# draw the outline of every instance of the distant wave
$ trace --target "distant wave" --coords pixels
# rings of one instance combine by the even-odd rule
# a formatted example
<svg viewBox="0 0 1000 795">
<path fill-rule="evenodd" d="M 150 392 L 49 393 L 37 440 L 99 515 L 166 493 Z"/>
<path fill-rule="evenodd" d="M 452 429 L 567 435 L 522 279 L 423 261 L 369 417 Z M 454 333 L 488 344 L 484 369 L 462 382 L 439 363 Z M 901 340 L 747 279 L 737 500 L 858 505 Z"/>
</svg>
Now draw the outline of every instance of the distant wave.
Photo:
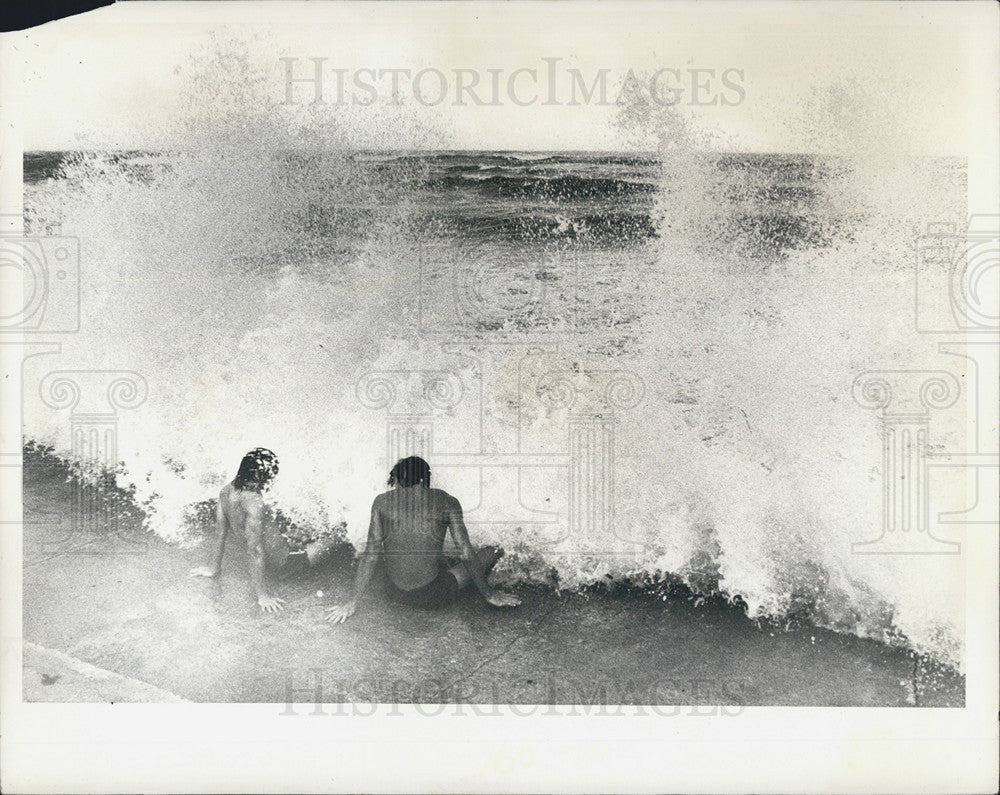
<svg viewBox="0 0 1000 795">
<path fill-rule="evenodd" d="M 456 175 L 446 175 L 430 182 L 430 187 L 437 189 L 473 189 L 478 193 L 496 197 L 531 198 L 594 199 L 629 197 L 635 195 L 652 195 L 657 188 L 652 184 L 611 178 L 594 177 L 535 175 L 521 174 L 517 175 L 463 173 Z"/>
<path fill-rule="evenodd" d="M 802 246 L 823 246 L 844 223 L 821 205 L 823 181 L 836 173 L 836 163 L 805 155 L 721 155 L 709 160 L 707 171 L 696 176 L 662 165 L 651 155 L 622 153 L 446 152 L 349 152 L 275 151 L 271 167 L 311 179 L 311 201 L 299 207 L 276 206 L 272 210 L 287 232 L 305 241 L 296 257 L 334 256 L 383 212 L 371 202 L 391 206 L 402 194 L 412 198 L 411 222 L 475 238 L 564 237 L 603 246 L 625 244 L 657 236 L 657 213 L 664 213 L 666 226 L 675 228 L 672 208 L 681 200 L 676 191 L 695 178 L 697 191 L 713 197 L 688 224 L 700 247 L 760 259 L 779 259 Z M 79 152 L 28 152 L 23 161 L 27 185 L 58 178 L 80 157 L 96 158 L 124 178 L 149 182 L 158 168 L 169 172 L 175 165 L 175 155 L 135 150 L 91 155 Z M 330 174 L 343 174 L 346 169 L 367 186 L 364 203 L 345 197 L 339 177 L 331 181 Z"/>
</svg>

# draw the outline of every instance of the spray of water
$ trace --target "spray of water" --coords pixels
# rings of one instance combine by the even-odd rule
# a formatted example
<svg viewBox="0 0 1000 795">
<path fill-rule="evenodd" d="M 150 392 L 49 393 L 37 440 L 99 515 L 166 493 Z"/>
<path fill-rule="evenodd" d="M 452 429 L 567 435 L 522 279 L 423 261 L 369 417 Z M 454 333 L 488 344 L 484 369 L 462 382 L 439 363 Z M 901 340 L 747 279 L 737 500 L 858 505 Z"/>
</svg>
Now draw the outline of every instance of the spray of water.
<svg viewBox="0 0 1000 795">
<path fill-rule="evenodd" d="M 913 221 L 899 202 L 878 214 L 864 185 L 876 171 L 897 197 L 909 195 L 898 170 L 855 158 L 820 162 L 803 182 L 818 192 L 806 213 L 763 218 L 739 211 L 759 200 L 766 179 L 745 178 L 735 203 L 720 160 L 683 118 L 638 99 L 624 109 L 623 125 L 654 138 L 663 165 L 652 215 L 659 235 L 629 261 L 642 301 L 629 321 L 630 341 L 594 332 L 562 340 L 565 361 L 595 361 L 635 374 L 645 390 L 637 410 L 617 417 L 614 533 L 610 536 L 570 538 L 525 530 L 516 506 L 498 505 L 481 535 L 514 549 L 508 572 L 531 580 L 555 577 L 563 588 L 628 577 L 680 577 L 696 590 L 741 598 L 752 617 L 798 614 L 840 630 L 887 639 L 902 636 L 916 649 L 953 664 L 961 664 L 961 582 L 955 561 L 851 555 L 851 542 L 877 536 L 881 505 L 878 420 L 849 397 L 854 376 L 869 369 L 929 367 L 927 348 L 913 336 L 909 242 L 897 220 Z M 419 164 L 402 158 L 378 170 L 361 167 L 331 118 L 279 117 L 262 101 L 244 55 L 227 51 L 208 59 L 212 80 L 196 68 L 182 150 L 137 161 L 93 153 L 68 160 L 59 179 L 35 187 L 27 198 L 29 225 L 57 222 L 84 242 L 82 331 L 67 341 L 62 356 L 77 367 L 137 370 L 150 382 L 148 401 L 120 418 L 121 481 L 147 508 L 151 530 L 180 542 L 188 535 L 191 507 L 214 495 L 246 450 L 263 445 L 278 452 L 282 468 L 271 497 L 285 514 L 304 526 L 332 527 L 346 520 L 349 539 L 363 539 L 371 497 L 385 486 L 385 429 L 358 397 L 366 373 L 412 368 L 451 373 L 462 385 L 474 384 L 486 358 L 494 357 L 485 409 L 493 426 L 480 445 L 489 452 L 519 428 L 530 426 L 540 444 L 566 425 L 569 409 L 547 396 L 528 407 L 518 389 L 516 357 L 496 353 L 526 340 L 525 318 L 509 317 L 456 354 L 451 341 L 418 337 L 413 220 L 420 215 Z M 29 400 L 25 418 L 27 435 L 68 451 L 65 423 Z M 482 416 L 454 413 L 448 433 L 460 440 L 478 434 Z M 535 505 L 566 489 L 558 477 L 526 486 Z M 502 474 L 466 473 L 486 494 Z M 425 130 L 395 144 L 401 149 L 428 143 Z M 461 492 L 462 474 L 440 483 Z M 776 246 L 776 235 L 803 242 Z"/>
</svg>

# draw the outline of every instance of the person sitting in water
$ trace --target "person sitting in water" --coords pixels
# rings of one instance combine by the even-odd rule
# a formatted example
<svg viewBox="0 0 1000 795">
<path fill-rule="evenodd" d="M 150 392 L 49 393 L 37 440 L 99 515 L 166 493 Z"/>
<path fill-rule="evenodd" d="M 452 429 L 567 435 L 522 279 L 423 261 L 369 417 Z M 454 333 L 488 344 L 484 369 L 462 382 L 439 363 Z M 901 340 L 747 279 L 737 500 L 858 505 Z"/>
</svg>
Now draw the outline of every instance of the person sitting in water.
<svg viewBox="0 0 1000 795">
<path fill-rule="evenodd" d="M 392 489 L 377 496 L 373 502 L 366 547 L 360 558 L 352 598 L 347 603 L 330 608 L 327 620 L 334 623 L 343 622 L 353 615 L 371 577 L 380 553 L 385 555 L 390 595 L 394 601 L 421 608 L 438 608 L 452 603 L 459 592 L 471 582 L 491 605 L 501 607 L 519 605 L 519 599 L 514 595 L 491 588 L 486 577 L 504 553 L 499 547 L 485 546 L 475 551 L 470 541 L 459 500 L 442 490 L 430 487 L 430 467 L 421 457 L 411 457 L 398 461 L 391 471 L 388 482 Z M 459 550 L 460 562 L 449 568 L 443 553 L 443 543 L 449 530 Z"/>
<path fill-rule="evenodd" d="M 272 572 L 284 574 L 295 568 L 294 563 L 316 564 L 326 556 L 333 544 L 317 540 L 301 551 L 293 552 L 287 541 L 270 522 L 265 522 L 263 494 L 278 473 L 278 459 L 272 451 L 264 448 L 257 448 L 244 455 L 234 480 L 221 490 L 216 511 L 216 518 L 219 535 L 213 565 L 195 568 L 190 571 L 191 576 L 216 577 L 220 574 L 227 536 L 231 530 L 242 536 L 246 543 L 249 557 L 251 583 L 261 611 L 274 612 L 282 609 L 283 599 L 269 595 L 265 575 L 265 568 Z"/>
</svg>

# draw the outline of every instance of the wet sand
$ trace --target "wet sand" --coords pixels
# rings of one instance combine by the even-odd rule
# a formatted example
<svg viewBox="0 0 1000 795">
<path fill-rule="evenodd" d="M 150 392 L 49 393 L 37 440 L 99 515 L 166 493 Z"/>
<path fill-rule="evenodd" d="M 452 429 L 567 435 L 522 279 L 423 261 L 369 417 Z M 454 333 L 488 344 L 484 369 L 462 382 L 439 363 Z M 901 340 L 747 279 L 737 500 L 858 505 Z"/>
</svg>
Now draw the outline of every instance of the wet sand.
<svg viewBox="0 0 1000 795">
<path fill-rule="evenodd" d="M 230 546 L 219 580 L 191 579 L 188 569 L 206 563 L 207 547 L 184 549 L 163 542 L 127 523 L 117 533 L 73 530 L 71 493 L 62 473 L 28 462 L 25 469 L 24 616 L 25 700 L 72 702 L 187 700 L 197 702 L 325 702 L 588 704 L 964 707 L 965 678 L 881 643 L 808 627 L 786 632 L 753 623 L 733 606 L 622 594 L 561 594 L 537 589 L 521 588 L 522 606 L 498 611 L 471 595 L 446 611 L 426 612 L 387 603 L 377 578 L 355 616 L 343 625 L 326 624 L 323 611 L 349 593 L 350 572 L 337 566 L 277 582 L 273 592 L 286 600 L 283 613 L 263 616 L 250 595 L 244 551 Z"/>
</svg>

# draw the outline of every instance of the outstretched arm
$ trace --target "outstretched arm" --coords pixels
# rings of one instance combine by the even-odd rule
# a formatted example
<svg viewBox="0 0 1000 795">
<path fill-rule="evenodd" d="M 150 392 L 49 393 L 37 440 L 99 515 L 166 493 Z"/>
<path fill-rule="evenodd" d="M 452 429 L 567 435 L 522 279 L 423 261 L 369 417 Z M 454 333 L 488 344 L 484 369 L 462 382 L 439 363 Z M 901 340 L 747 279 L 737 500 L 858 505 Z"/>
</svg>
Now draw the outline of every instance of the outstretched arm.
<svg viewBox="0 0 1000 795">
<path fill-rule="evenodd" d="M 460 503 L 456 500 L 448 513 L 448 522 L 451 534 L 458 548 L 460 557 L 478 590 L 489 603 L 498 606 L 516 606 L 520 600 L 512 594 L 493 589 L 488 583 L 479 560 L 469 538 Z"/>
<path fill-rule="evenodd" d="M 264 612 L 273 612 L 281 610 L 283 599 L 270 596 L 267 592 L 265 574 L 265 563 L 263 537 L 263 502 L 257 495 L 247 507 L 246 520 L 246 534 L 250 568 L 251 583 L 259 605 Z"/>
<path fill-rule="evenodd" d="M 223 506 L 221 496 L 216 509 L 216 523 L 218 536 L 215 553 L 212 565 L 195 568 L 190 571 L 191 576 L 217 577 L 221 572 L 221 567 L 224 554 L 226 540 L 229 529 L 229 524 Z"/>
<path fill-rule="evenodd" d="M 376 566 L 381 549 L 384 535 L 379 512 L 377 506 L 373 503 L 368 536 L 365 549 L 360 557 L 354 585 L 352 598 L 347 603 L 330 608 L 327 620 L 334 623 L 344 623 L 356 610 L 357 604 L 367 587 Z"/>
</svg>

